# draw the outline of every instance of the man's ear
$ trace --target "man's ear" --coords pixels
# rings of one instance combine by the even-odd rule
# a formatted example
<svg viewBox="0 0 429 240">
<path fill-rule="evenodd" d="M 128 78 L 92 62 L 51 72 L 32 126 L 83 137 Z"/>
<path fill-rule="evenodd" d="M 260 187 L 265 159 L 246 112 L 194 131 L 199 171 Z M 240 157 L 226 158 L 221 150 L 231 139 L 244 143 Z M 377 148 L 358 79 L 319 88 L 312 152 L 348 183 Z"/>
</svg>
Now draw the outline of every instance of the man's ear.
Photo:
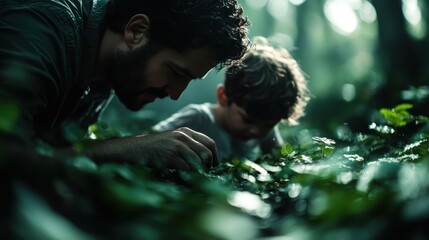
<svg viewBox="0 0 429 240">
<path fill-rule="evenodd" d="M 221 84 L 219 84 L 217 88 L 217 98 L 218 102 L 221 106 L 226 107 L 228 104 L 228 97 L 227 99 L 225 87 Z"/>
<path fill-rule="evenodd" d="M 124 31 L 124 40 L 128 47 L 131 49 L 142 46 L 148 42 L 149 34 L 150 23 L 149 18 L 147 15 L 141 14 L 137 14 L 130 18 L 130 19 L 126 25 Z"/>
</svg>

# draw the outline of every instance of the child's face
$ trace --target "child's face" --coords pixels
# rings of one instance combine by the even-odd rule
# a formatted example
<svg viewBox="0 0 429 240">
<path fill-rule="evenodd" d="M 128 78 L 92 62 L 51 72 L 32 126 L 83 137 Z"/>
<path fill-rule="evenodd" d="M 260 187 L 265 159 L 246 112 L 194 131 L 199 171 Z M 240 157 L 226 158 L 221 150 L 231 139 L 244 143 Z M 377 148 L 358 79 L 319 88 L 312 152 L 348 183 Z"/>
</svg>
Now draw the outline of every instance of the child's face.
<svg viewBox="0 0 429 240">
<path fill-rule="evenodd" d="M 230 105 L 225 107 L 225 124 L 227 129 L 231 135 L 235 138 L 243 140 L 253 139 L 257 138 L 261 138 L 267 135 L 277 123 L 281 120 L 279 119 L 262 120 L 248 115 L 245 110 L 234 103 Z"/>
</svg>

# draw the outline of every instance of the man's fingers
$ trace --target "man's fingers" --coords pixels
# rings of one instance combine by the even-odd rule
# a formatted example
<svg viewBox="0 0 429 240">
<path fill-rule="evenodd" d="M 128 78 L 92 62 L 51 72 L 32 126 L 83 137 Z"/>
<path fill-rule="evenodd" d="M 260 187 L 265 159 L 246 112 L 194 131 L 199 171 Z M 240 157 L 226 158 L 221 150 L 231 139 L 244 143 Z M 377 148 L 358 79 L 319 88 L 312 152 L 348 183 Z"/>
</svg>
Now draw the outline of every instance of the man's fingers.
<svg viewBox="0 0 429 240">
<path fill-rule="evenodd" d="M 191 149 L 202 159 L 208 169 L 212 166 L 215 166 L 219 164 L 218 159 L 217 153 L 216 146 L 215 142 L 212 139 L 205 135 L 188 128 L 179 128 L 178 130 L 184 133 L 190 137 L 192 141 L 189 144 Z"/>
<path fill-rule="evenodd" d="M 180 155 L 183 160 L 189 167 L 189 168 L 197 171 L 201 171 L 204 170 L 203 163 L 202 159 L 191 149 L 186 146 L 183 146 L 185 147 L 181 149 L 180 154 Z"/>
<path fill-rule="evenodd" d="M 192 133 L 192 138 L 201 143 L 210 150 L 211 154 L 211 158 L 210 158 L 212 161 L 211 165 L 213 166 L 217 166 L 219 164 L 217 150 L 216 144 L 212 139 L 201 133 L 194 131 Z"/>
<path fill-rule="evenodd" d="M 200 170 L 203 168 L 206 170 L 208 170 L 212 167 L 213 159 L 212 151 L 203 144 L 194 139 L 184 132 L 180 132 L 185 136 L 179 141 L 182 146 L 178 147 L 180 155 L 192 168 Z"/>
<path fill-rule="evenodd" d="M 177 159 L 177 158 L 172 161 L 170 161 L 171 165 L 172 168 L 180 170 L 188 170 L 195 169 L 184 159 L 180 158 Z"/>
</svg>

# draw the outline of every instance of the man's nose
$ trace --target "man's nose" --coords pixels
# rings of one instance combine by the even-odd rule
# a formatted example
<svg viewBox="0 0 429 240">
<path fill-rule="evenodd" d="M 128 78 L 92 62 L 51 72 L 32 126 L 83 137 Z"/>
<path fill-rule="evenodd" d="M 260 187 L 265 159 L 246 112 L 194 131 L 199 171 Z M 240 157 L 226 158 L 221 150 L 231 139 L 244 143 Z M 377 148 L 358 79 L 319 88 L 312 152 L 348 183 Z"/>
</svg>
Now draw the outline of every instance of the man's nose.
<svg viewBox="0 0 429 240">
<path fill-rule="evenodd" d="M 169 97 L 173 100 L 175 100 L 179 99 L 179 98 L 183 92 L 187 87 L 190 81 L 181 81 L 177 83 L 176 82 L 173 86 L 172 84 L 168 90 Z"/>
</svg>

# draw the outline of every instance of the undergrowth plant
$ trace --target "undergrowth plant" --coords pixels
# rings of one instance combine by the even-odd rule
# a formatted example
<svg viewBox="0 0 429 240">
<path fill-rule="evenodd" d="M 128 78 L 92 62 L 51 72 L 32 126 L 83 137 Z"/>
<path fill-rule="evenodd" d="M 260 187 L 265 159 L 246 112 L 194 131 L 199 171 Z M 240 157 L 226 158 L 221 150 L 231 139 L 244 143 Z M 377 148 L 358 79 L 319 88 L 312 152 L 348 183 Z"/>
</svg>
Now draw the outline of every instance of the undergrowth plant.
<svg viewBox="0 0 429 240">
<path fill-rule="evenodd" d="M 312 136 L 312 142 L 305 145 L 286 144 L 269 154 L 253 159 L 228 159 L 207 173 L 195 173 L 170 170 L 161 171 L 143 167 L 118 164 L 97 165 L 84 156 L 68 159 L 59 172 L 45 172 L 32 181 L 9 178 L 11 198 L 2 201 L 4 206 L 11 208 L 2 219 L 9 227 L 8 236 L 23 239 L 266 239 L 277 237 L 287 239 L 425 239 L 428 235 L 427 225 L 429 221 L 429 139 L 428 117 L 411 115 L 412 105 L 402 104 L 390 109 L 381 109 L 380 114 L 385 118 L 384 122 L 368 124 L 372 134 L 355 133 L 346 141 L 338 141 L 321 136 Z M 89 139 L 77 143 L 77 148 L 82 149 L 89 142 L 112 135 L 112 130 L 104 126 L 93 125 L 87 135 Z M 401 130 L 411 125 L 418 126 L 413 133 Z"/>
</svg>

